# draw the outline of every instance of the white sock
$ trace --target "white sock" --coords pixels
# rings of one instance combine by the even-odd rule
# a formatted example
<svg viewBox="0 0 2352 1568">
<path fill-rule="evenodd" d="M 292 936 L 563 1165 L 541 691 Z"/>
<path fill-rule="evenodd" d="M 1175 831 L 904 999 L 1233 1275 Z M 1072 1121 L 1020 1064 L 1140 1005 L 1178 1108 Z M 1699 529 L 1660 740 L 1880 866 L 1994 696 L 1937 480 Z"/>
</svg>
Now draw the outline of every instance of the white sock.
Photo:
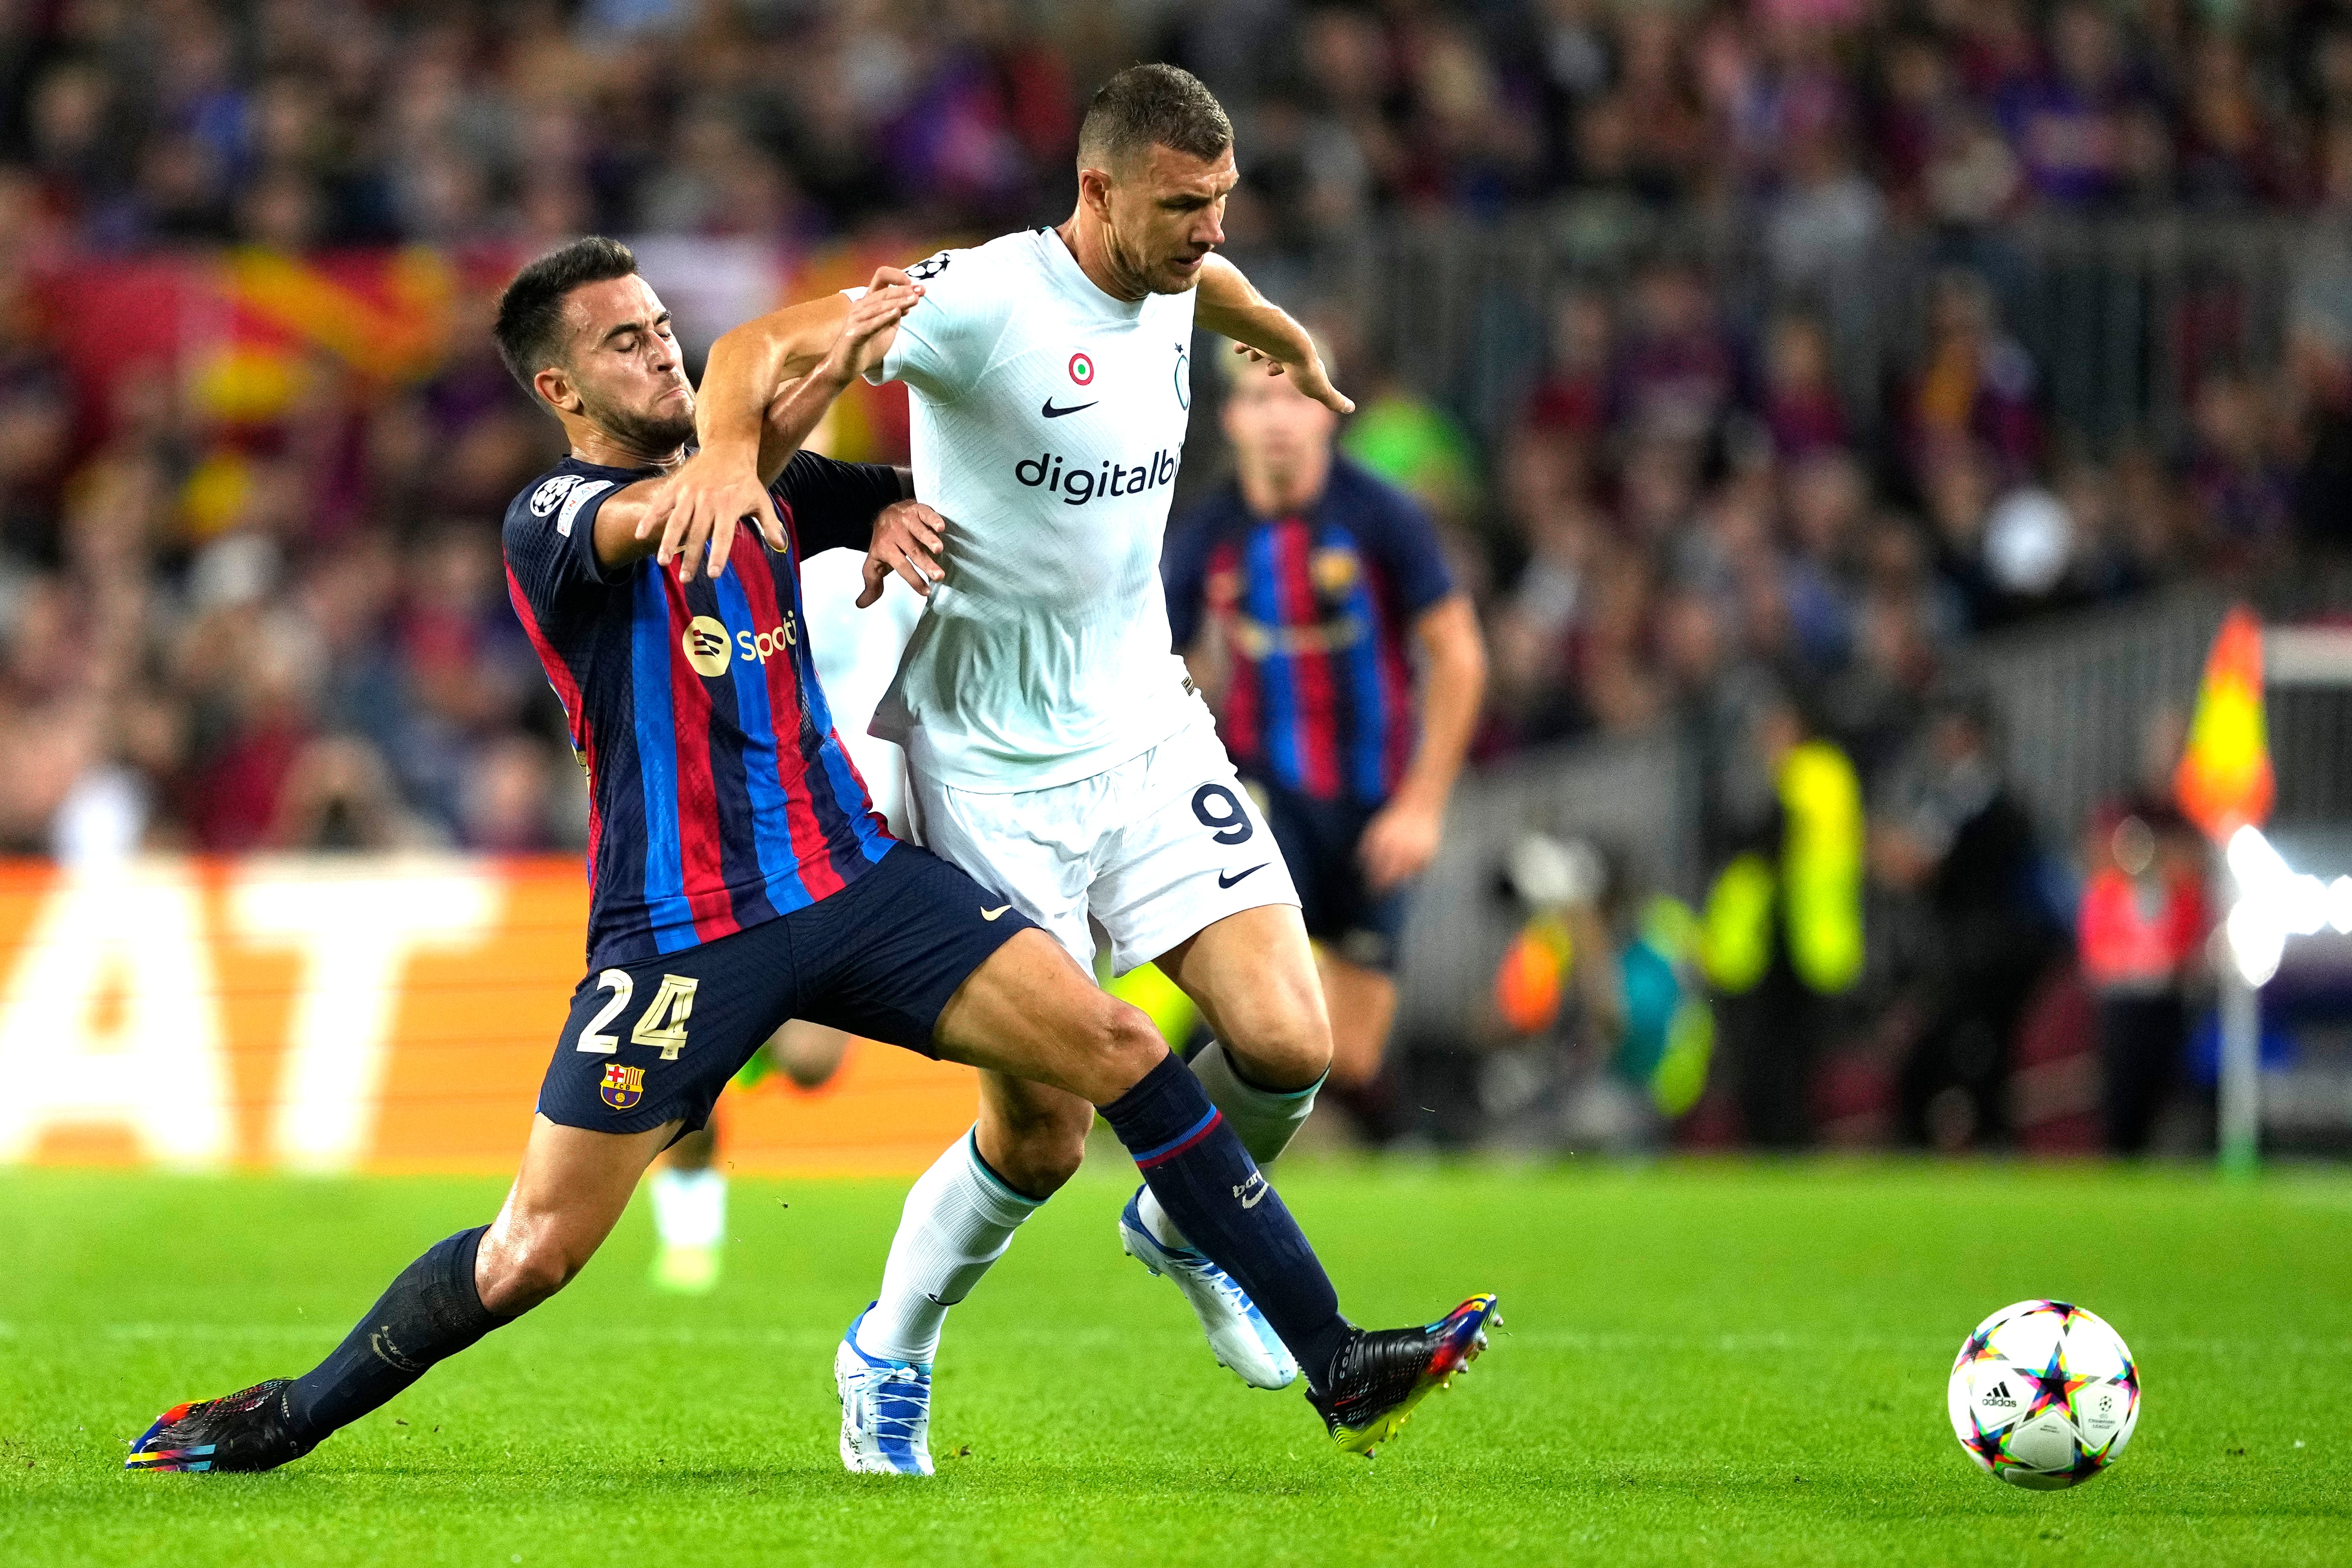
<svg viewBox="0 0 2352 1568">
<path fill-rule="evenodd" d="M 1324 1077 L 1298 1091 L 1280 1092 L 1263 1089 L 1244 1082 L 1234 1071 L 1221 1041 L 1213 1040 L 1193 1057 L 1189 1065 L 1208 1095 L 1261 1169 L 1270 1166 L 1281 1154 L 1310 1113 Z M 1163 1246 L 1189 1249 L 1190 1245 L 1147 1186 L 1139 1204 L 1139 1212 L 1150 1232 Z"/>
<path fill-rule="evenodd" d="M 947 1309 L 963 1299 L 1008 1247 L 1014 1231 L 1042 1203 L 1013 1191 L 986 1167 L 977 1151 L 974 1136 L 969 1133 L 926 1171 L 910 1190 L 890 1249 L 877 1301 L 858 1325 L 857 1343 L 869 1356 L 925 1364 L 934 1360 Z"/>
<path fill-rule="evenodd" d="M 721 1244 L 725 1237 L 727 1185 L 725 1176 L 716 1168 L 685 1171 L 664 1167 L 652 1174 L 650 1191 L 657 1236 L 666 1246 L 715 1248 Z"/>
</svg>

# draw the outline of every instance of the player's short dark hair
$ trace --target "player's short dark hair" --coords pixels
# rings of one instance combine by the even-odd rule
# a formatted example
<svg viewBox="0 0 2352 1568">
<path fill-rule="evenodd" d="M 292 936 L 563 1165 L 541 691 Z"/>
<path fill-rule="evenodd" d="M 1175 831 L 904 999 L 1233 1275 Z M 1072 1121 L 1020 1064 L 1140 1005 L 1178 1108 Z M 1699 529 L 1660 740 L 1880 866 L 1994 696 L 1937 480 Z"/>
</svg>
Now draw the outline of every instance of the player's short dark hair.
<svg viewBox="0 0 2352 1568">
<path fill-rule="evenodd" d="M 631 276 L 638 270 L 637 260 L 628 246 L 609 237 L 592 235 L 575 239 L 534 259 L 520 269 L 502 292 L 493 331 L 502 361 L 524 389 L 536 395 L 533 381 L 539 371 L 560 358 L 563 329 L 562 305 L 571 291 L 586 285 Z"/>
<path fill-rule="evenodd" d="M 1109 169 L 1157 144 L 1202 160 L 1215 159 L 1234 144 L 1233 124 L 1213 94 L 1192 73 L 1167 64 L 1138 64 L 1119 71 L 1106 82 L 1092 99 L 1078 133 L 1078 166 Z"/>
</svg>

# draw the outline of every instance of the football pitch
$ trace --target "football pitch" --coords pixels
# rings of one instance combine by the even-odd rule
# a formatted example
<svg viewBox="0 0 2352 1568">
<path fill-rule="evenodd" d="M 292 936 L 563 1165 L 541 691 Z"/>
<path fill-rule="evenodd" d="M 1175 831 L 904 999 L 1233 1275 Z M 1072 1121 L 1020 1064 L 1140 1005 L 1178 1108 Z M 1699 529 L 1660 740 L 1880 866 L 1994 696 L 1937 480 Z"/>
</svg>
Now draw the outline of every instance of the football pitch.
<svg viewBox="0 0 2352 1568">
<path fill-rule="evenodd" d="M 646 1287 L 652 1238 L 641 1201 L 582 1281 L 284 1472 L 219 1478 L 123 1474 L 124 1442 L 166 1405 L 307 1368 L 424 1245 L 492 1214 L 501 1184 L 446 1177 L 321 1181 L 43 1171 L 0 1174 L 11 1254 L 0 1274 L 0 1560 L 11 1563 L 2318 1563 L 2352 1557 L 2352 1175 L 2284 1172 L 2236 1186 L 2198 1172 L 1864 1163 L 1503 1166 L 1296 1161 L 1278 1175 L 1358 1321 L 1381 1325 L 1434 1315 L 1478 1288 L 1500 1291 L 1507 1325 L 1486 1357 L 1371 1463 L 1336 1452 L 1297 1393 L 1252 1393 L 1213 1364 L 1178 1295 L 1118 1253 L 1112 1221 L 1127 1188 L 1113 1165 L 1088 1166 L 950 1322 L 933 1419 L 934 1481 L 844 1476 L 836 1460 L 831 1348 L 876 1279 L 904 1183 L 739 1181 L 726 1279 L 714 1293 L 680 1301 Z M 1944 1413 L 1946 1371 L 1963 1335 L 1994 1307 L 2044 1294 L 2090 1304 L 2127 1337 L 2145 1376 L 2145 1416 L 2116 1469 L 2074 1492 L 2031 1495 L 1981 1476 L 1956 1446 Z"/>
</svg>

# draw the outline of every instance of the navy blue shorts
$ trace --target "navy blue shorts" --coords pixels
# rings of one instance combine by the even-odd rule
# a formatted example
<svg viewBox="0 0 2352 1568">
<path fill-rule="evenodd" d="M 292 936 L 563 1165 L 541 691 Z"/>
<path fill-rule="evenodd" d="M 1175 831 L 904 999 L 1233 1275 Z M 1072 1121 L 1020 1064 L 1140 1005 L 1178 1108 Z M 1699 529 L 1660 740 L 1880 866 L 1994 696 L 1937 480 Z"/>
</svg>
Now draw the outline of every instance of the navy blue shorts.
<svg viewBox="0 0 2352 1568">
<path fill-rule="evenodd" d="M 1393 972 L 1410 905 L 1409 890 L 1402 886 L 1376 894 L 1366 883 L 1358 852 L 1363 830 L 1379 809 L 1347 800 L 1324 801 L 1250 778 L 1246 785 L 1261 807 L 1293 877 L 1307 934 L 1347 961 L 1382 973 Z"/>
<path fill-rule="evenodd" d="M 682 1120 L 682 1134 L 701 1128 L 726 1083 L 783 1022 L 797 1018 L 929 1054 L 936 1019 L 962 982 L 1029 921 L 1005 899 L 925 850 L 900 842 L 849 885 L 812 905 L 692 947 L 589 975 L 577 988 L 536 1107 L 553 1123 L 620 1134 Z"/>
</svg>

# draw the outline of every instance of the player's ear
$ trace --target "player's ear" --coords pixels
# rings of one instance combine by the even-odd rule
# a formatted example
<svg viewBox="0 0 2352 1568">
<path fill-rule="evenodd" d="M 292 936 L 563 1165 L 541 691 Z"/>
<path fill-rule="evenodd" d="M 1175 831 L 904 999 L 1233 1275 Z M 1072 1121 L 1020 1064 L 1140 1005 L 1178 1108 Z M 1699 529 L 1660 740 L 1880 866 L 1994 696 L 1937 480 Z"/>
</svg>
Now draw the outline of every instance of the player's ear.
<svg viewBox="0 0 2352 1568">
<path fill-rule="evenodd" d="M 559 412 L 575 413 L 581 411 L 582 402 L 577 390 L 564 368 L 559 365 L 550 365 L 539 371 L 532 380 L 532 387 L 549 405 Z"/>
<path fill-rule="evenodd" d="M 1079 172 L 1080 204 L 1094 212 L 1098 218 L 1108 218 L 1111 177 L 1106 170 L 1093 167 L 1082 167 Z"/>
</svg>

